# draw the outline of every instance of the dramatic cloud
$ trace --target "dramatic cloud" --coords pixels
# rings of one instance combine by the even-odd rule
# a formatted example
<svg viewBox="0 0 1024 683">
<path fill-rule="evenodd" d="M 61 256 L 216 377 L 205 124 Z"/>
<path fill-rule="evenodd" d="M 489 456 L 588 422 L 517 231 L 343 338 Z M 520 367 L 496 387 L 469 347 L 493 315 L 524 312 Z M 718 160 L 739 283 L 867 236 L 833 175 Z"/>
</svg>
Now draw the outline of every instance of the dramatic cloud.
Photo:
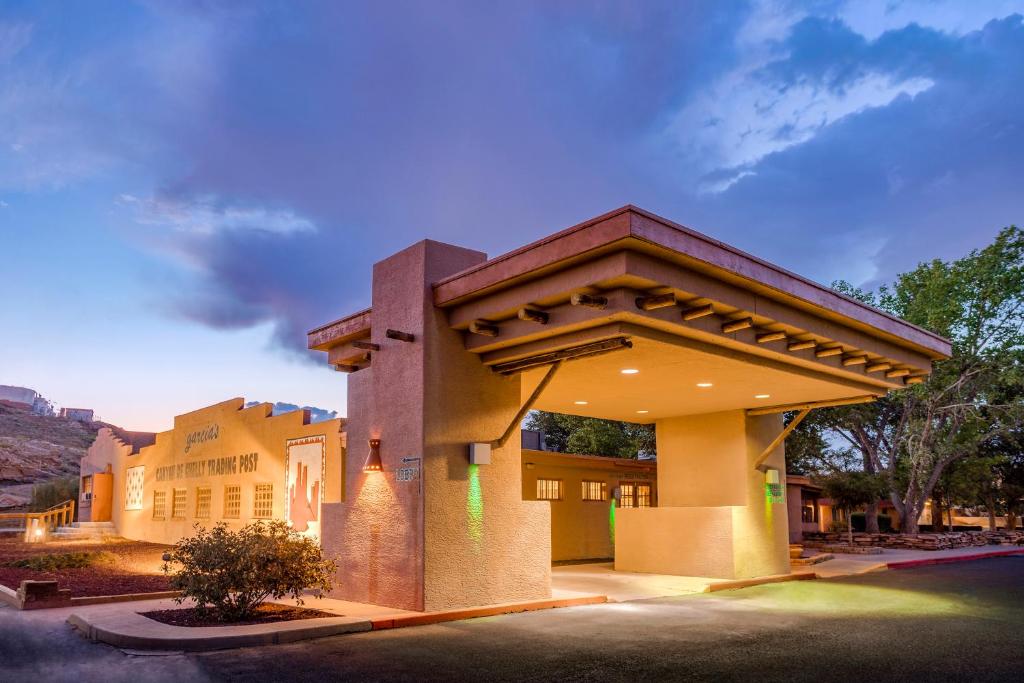
<svg viewBox="0 0 1024 683">
<path fill-rule="evenodd" d="M 124 194 L 120 196 L 121 203 L 137 208 L 135 220 L 140 224 L 169 229 L 208 237 L 229 231 L 246 231 L 282 235 L 315 231 L 315 226 L 310 221 L 295 214 L 291 211 L 253 206 L 240 206 L 224 205 L 213 196 L 205 196 L 186 201 L 158 199 L 140 199 L 129 194 Z"/>
<path fill-rule="evenodd" d="M 119 238 L 166 262 L 175 275 L 156 293 L 166 311 L 218 330 L 271 324 L 278 345 L 301 351 L 306 329 L 367 304 L 370 264 L 425 236 L 497 253 L 627 202 L 637 203 L 823 281 L 843 277 L 864 285 L 886 279 L 922 258 L 958 255 L 1022 215 L 1019 162 L 1024 152 L 1018 85 L 1024 80 L 1024 28 L 1014 2 L 948 2 L 801 2 L 608 4 L 586 9 L 539 2 L 481 6 L 471 3 L 142 4 L 102 3 L 0 18 L 0 192 L 55 192 L 102 183 Z"/>
</svg>

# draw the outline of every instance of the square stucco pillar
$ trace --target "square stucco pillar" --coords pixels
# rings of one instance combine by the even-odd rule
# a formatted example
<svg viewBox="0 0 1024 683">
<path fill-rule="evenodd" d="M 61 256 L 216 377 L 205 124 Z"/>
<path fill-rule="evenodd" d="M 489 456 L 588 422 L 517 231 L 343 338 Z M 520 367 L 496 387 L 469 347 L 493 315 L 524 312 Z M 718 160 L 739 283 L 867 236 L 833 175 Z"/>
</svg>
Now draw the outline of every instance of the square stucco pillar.
<svg viewBox="0 0 1024 683">
<path fill-rule="evenodd" d="M 414 610 L 433 610 L 550 597 L 549 510 L 546 505 L 521 500 L 520 440 L 494 451 L 491 465 L 469 466 L 468 443 L 497 439 L 517 413 L 520 397 L 519 378 L 498 377 L 463 347 L 462 333 L 449 329 L 445 313 L 434 306 L 431 283 L 485 260 L 486 254 L 425 240 L 373 266 L 371 341 L 381 346 L 373 353 L 371 367 L 349 375 L 345 501 L 324 507 L 324 549 L 340 565 L 333 597 Z M 383 471 L 363 473 L 369 438 L 379 438 Z M 414 334 L 413 343 L 388 338 L 387 329 Z M 396 477 L 399 468 L 419 468 L 418 478 Z"/>
<path fill-rule="evenodd" d="M 765 474 L 753 467 L 756 460 L 782 428 L 781 415 L 749 417 L 741 410 L 672 418 L 657 421 L 658 481 L 659 508 L 619 510 L 616 532 L 616 569 L 632 571 L 730 579 L 789 573 L 786 502 L 771 502 L 765 495 Z M 784 451 L 780 446 L 764 464 L 779 471 L 784 489 Z"/>
</svg>

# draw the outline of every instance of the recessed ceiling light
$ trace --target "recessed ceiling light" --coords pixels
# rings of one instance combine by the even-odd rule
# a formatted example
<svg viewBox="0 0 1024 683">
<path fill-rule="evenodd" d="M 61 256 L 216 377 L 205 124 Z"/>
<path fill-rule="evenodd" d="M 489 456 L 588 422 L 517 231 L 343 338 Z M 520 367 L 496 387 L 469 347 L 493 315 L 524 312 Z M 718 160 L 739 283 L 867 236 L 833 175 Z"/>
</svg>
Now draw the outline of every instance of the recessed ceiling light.
<svg viewBox="0 0 1024 683">
<path fill-rule="evenodd" d="M 577 405 L 587 405 L 588 403 L 588 401 L 582 400 L 581 400 L 574 401 L 574 404 Z"/>
<path fill-rule="evenodd" d="M 713 386 L 714 385 L 710 382 L 700 382 L 696 384 L 696 386 L 702 388 L 709 388 Z"/>
<path fill-rule="evenodd" d="M 770 394 L 758 394 L 754 396 L 754 398 L 759 399 L 765 399 L 770 398 Z"/>
<path fill-rule="evenodd" d="M 637 410 L 636 412 L 639 414 L 646 414 L 650 412 L 647 410 Z"/>
<path fill-rule="evenodd" d="M 621 369 L 621 374 L 629 375 L 633 375 L 638 373 L 639 371 L 638 369 L 632 368 Z"/>
</svg>

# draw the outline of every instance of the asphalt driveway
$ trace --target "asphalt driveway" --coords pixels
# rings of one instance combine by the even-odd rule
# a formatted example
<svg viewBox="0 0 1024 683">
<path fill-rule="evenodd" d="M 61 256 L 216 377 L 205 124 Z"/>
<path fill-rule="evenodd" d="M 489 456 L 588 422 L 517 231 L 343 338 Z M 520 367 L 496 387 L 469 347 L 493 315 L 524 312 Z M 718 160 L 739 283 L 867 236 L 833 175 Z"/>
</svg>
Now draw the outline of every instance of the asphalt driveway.
<svg viewBox="0 0 1024 683">
<path fill-rule="evenodd" d="M 1001 558 L 836 579 L 775 584 L 729 592 L 535 612 L 404 629 L 342 636 L 289 645 L 167 657 L 128 656 L 113 648 L 88 643 L 66 630 L 50 626 L 49 645 L 34 646 L 35 637 L 15 612 L 0 609 L 0 680 L 191 680 L 303 681 L 604 680 L 740 680 L 749 681 L 926 680 L 1003 681 L 1024 679 L 1024 558 Z M 10 629 L 16 629 L 15 652 L 10 652 Z"/>
</svg>

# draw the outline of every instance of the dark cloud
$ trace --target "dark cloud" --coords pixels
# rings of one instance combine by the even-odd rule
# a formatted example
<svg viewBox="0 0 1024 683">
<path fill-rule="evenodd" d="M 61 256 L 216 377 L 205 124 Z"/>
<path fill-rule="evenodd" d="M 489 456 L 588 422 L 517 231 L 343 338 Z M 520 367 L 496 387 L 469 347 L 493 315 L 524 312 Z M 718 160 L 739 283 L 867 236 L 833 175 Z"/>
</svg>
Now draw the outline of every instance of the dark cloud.
<svg viewBox="0 0 1024 683">
<path fill-rule="evenodd" d="M 1019 161 L 1024 153 L 1024 121 L 1019 108 L 1019 85 L 1024 77 L 1024 22 L 1019 15 L 988 23 L 982 30 L 955 38 L 915 26 L 887 33 L 871 44 L 851 38 L 835 39 L 846 30 L 832 23 L 804 22 L 793 37 L 801 45 L 833 42 L 831 46 L 815 54 L 802 46 L 792 52 L 793 65 L 783 62 L 770 66 L 774 78 L 829 78 L 829 87 L 839 88 L 857 78 L 854 63 L 872 71 L 930 78 L 934 85 L 913 97 L 901 96 L 888 106 L 868 109 L 825 128 L 810 141 L 765 158 L 747 176 L 715 200 L 718 223 L 735 232 L 750 230 L 776 237 L 759 247 L 763 254 L 828 281 L 831 276 L 860 277 L 872 286 L 931 257 L 955 257 L 985 242 L 1003 226 L 1021 220 L 1024 209 Z M 849 54 L 835 48 L 845 44 Z"/>
<path fill-rule="evenodd" d="M 140 184 L 152 195 L 119 206 L 132 238 L 180 263 L 182 287 L 168 288 L 169 309 L 215 329 L 271 323 L 280 346 L 301 352 L 306 329 L 368 304 L 370 264 L 425 236 L 497 253 L 627 202 L 642 205 L 822 281 L 843 277 L 871 284 L 931 256 L 955 256 L 1021 215 L 1019 160 L 1024 150 L 1018 90 L 1024 76 L 1024 33 L 1019 15 L 996 21 L 960 36 L 912 24 L 867 40 L 834 16 L 800 16 L 779 33 L 749 23 L 761 8 L 731 3 L 603 4 L 583 10 L 554 3 L 311 3 L 300 4 L 104 4 L 33 17 L 30 4 L 15 12 L 18 23 L 33 22 L 32 41 L 62 45 L 76 78 L 37 78 L 53 55 L 20 48 L 13 64 L 32 68 L 11 78 L 21 94 L 26 83 L 41 82 L 53 91 L 18 118 L 28 123 L 73 121 L 60 136 L 37 135 L 39 159 L 103 159 L 138 196 Z M 9 169 L 0 162 L 0 190 Z M 767 36 L 751 46 L 750 31 Z"/>
</svg>

